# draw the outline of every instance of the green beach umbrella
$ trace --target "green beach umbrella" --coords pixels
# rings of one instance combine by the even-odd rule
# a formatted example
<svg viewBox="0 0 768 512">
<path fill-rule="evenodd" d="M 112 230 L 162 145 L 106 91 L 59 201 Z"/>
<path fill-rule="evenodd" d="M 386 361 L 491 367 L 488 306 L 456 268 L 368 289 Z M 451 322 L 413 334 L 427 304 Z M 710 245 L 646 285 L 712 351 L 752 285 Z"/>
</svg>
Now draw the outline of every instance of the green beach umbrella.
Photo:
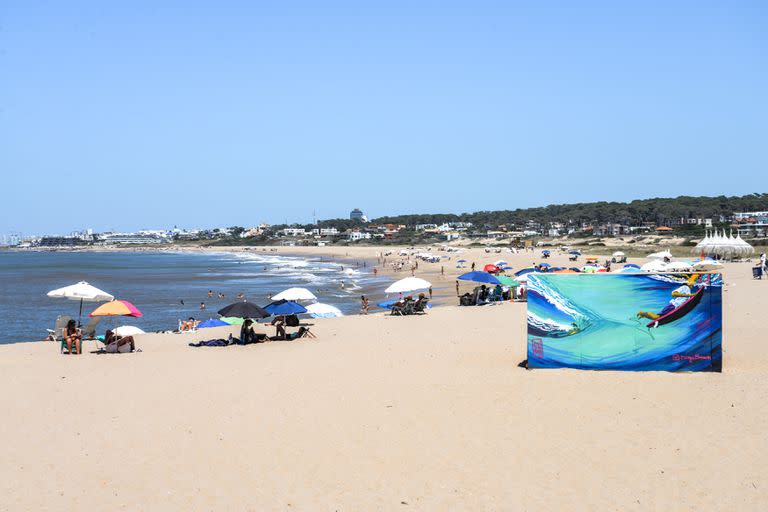
<svg viewBox="0 0 768 512">
<path fill-rule="evenodd" d="M 506 286 L 513 287 L 520 286 L 520 283 L 514 279 L 508 276 L 500 275 L 496 276 L 498 280 L 501 284 Z"/>
<path fill-rule="evenodd" d="M 227 323 L 231 325 L 241 325 L 243 324 L 245 319 L 244 318 L 234 317 L 221 317 L 220 320 Z"/>
</svg>

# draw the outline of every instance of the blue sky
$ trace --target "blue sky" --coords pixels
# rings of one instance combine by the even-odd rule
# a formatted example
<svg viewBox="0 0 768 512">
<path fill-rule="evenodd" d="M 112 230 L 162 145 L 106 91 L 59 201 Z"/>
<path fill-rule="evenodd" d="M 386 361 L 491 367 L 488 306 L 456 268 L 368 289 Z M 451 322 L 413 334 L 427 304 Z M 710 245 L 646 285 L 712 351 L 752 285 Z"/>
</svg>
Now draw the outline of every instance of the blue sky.
<svg viewBox="0 0 768 512">
<path fill-rule="evenodd" d="M 765 137 L 768 114 L 768 3 L 764 2 L 302 2 L 125 2 L 5 2 L 0 3 L 0 170 L 3 182 L 0 231 L 55 233 L 81 228 L 132 229 L 178 225 L 187 227 L 311 221 L 313 209 L 321 219 L 344 216 L 355 206 L 371 216 L 418 212 L 459 212 L 598 200 L 626 200 L 658 196 L 740 194 L 764 191 L 768 160 Z"/>
</svg>

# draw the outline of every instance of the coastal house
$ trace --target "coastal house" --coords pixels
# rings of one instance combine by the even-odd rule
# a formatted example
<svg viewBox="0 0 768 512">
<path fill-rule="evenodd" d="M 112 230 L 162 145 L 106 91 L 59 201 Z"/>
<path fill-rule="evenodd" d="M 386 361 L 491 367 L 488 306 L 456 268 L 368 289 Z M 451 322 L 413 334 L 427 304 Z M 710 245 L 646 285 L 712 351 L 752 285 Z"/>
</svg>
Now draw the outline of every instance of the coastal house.
<svg viewBox="0 0 768 512">
<path fill-rule="evenodd" d="M 368 240 L 372 238 L 372 234 L 368 232 L 357 231 L 353 231 L 349 233 L 348 239 L 353 242 L 363 240 Z"/>
</svg>

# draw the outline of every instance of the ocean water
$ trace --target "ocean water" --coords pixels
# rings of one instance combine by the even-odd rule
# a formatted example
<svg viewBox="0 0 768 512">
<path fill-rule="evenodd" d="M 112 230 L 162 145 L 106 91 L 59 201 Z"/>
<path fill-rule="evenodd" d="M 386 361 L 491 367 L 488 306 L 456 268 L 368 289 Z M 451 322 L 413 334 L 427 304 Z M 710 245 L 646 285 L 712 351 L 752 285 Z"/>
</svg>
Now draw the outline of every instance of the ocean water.
<svg viewBox="0 0 768 512">
<path fill-rule="evenodd" d="M 722 281 L 718 275 L 698 281 L 705 288 L 701 302 L 684 317 L 656 328 L 646 327 L 650 320 L 636 317 L 638 311 L 659 312 L 670 302 L 672 291 L 682 284 L 684 276 L 635 274 L 573 275 L 541 274 L 529 278 L 528 313 L 529 344 L 535 339 L 540 345 L 529 353 L 529 365 L 536 367 L 568 367 L 590 369 L 694 371 L 719 368 L 722 327 L 721 309 Z"/>
<path fill-rule="evenodd" d="M 337 306 L 346 314 L 358 312 L 361 292 L 382 292 L 390 280 L 374 276 L 370 264 L 364 267 L 362 262 L 333 262 L 326 259 L 283 256 L 267 252 L 230 253 L 116 252 L 0 252 L 0 343 L 43 339 L 59 314 L 67 314 L 77 318 L 79 302 L 46 297 L 48 291 L 84 280 L 120 299 L 130 300 L 145 315 L 141 318 L 103 319 L 101 330 L 110 325 L 134 325 L 147 331 L 176 329 L 179 319 L 193 317 L 200 319 L 216 318 L 217 310 L 235 301 L 237 293 L 244 293 L 247 299 L 262 306 L 269 303 L 269 296 L 296 285 L 307 288 L 317 296 L 319 301 Z M 87 316 L 98 304 L 84 303 L 83 324 L 87 322 Z M 207 303 L 205 312 L 198 309 L 201 302 Z M 209 290 L 214 292 L 214 299 L 206 297 Z M 226 296 L 222 301 L 216 297 L 219 292 Z"/>
</svg>

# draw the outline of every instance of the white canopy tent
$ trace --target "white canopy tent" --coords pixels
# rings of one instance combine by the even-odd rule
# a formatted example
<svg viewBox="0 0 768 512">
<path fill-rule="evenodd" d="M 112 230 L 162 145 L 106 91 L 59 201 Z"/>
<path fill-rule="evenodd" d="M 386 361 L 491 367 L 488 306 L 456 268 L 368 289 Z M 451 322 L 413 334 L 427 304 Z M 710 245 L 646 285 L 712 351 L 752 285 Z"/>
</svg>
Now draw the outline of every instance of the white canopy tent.
<svg viewBox="0 0 768 512">
<path fill-rule="evenodd" d="M 748 256 L 754 253 L 754 249 L 750 244 L 746 242 L 738 235 L 734 237 L 732 232 L 727 237 L 724 229 L 721 234 L 716 228 L 713 232 L 705 232 L 705 236 L 692 250 L 693 253 L 702 253 L 707 256 L 722 259 L 730 259 Z"/>
</svg>

